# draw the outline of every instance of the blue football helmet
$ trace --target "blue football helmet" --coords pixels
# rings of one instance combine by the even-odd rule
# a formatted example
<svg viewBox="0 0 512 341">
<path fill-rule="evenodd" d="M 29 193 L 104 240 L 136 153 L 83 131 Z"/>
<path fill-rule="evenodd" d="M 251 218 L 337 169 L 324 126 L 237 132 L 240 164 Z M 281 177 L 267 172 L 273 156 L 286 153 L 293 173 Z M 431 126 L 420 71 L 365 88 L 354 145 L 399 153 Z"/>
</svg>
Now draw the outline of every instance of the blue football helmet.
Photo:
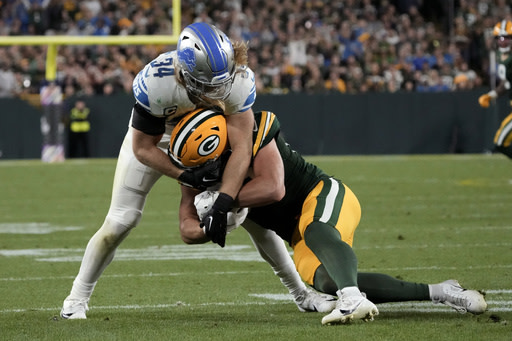
<svg viewBox="0 0 512 341">
<path fill-rule="evenodd" d="M 229 38 L 221 31 L 214 26 L 203 22 L 199 22 L 187 26 L 180 35 L 177 47 L 178 62 L 184 79 L 187 91 L 198 97 L 204 96 L 211 99 L 218 99 L 223 100 L 228 97 L 231 91 L 235 69 L 234 50 Z"/>
</svg>

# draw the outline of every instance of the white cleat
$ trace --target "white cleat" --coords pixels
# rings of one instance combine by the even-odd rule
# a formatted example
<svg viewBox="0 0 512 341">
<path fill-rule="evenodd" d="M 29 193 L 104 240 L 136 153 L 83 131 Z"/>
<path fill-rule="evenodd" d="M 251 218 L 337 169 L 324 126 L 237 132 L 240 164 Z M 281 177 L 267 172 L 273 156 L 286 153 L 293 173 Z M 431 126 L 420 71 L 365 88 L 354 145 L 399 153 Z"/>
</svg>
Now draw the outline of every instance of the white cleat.
<svg viewBox="0 0 512 341">
<path fill-rule="evenodd" d="M 65 319 L 86 319 L 86 313 L 89 309 L 88 304 L 89 299 L 74 299 L 66 298 L 63 303 L 63 307 L 60 313 L 60 316 Z"/>
<path fill-rule="evenodd" d="M 441 303 L 451 307 L 460 313 L 464 314 L 464 313 L 469 312 L 473 314 L 481 314 L 485 312 L 487 308 L 487 304 L 482 294 L 475 290 L 469 290 L 462 288 L 457 280 L 448 280 L 438 284 L 431 285 L 431 296 L 433 303 Z"/>
<path fill-rule="evenodd" d="M 379 312 L 376 306 L 364 296 L 360 293 L 355 295 L 344 293 L 342 289 L 337 292 L 339 297 L 335 308 L 331 313 L 323 317 L 322 321 L 322 325 L 344 324 L 349 323 L 354 320 L 372 321 L 374 316 L 378 315 Z"/>
<path fill-rule="evenodd" d="M 336 306 L 337 299 L 331 295 L 321 294 L 309 288 L 307 288 L 294 298 L 294 300 L 298 308 L 302 312 L 320 312 L 324 313 L 331 312 Z"/>
</svg>

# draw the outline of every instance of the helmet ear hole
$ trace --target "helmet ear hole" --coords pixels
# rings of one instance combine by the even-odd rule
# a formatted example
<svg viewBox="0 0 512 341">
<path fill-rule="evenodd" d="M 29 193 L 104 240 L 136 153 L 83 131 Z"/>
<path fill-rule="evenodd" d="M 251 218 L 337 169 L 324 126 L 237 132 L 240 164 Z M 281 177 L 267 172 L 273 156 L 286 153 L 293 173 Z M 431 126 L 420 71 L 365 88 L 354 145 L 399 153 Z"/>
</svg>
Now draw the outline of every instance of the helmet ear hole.
<svg viewBox="0 0 512 341">
<path fill-rule="evenodd" d="M 174 128 L 171 135 L 168 152 L 172 160 L 179 166 L 183 168 L 191 168 L 198 167 L 210 160 L 214 160 L 220 157 L 227 147 L 227 127 L 225 118 L 222 113 L 214 111 L 210 109 L 197 109 L 186 115 L 182 118 Z"/>
</svg>

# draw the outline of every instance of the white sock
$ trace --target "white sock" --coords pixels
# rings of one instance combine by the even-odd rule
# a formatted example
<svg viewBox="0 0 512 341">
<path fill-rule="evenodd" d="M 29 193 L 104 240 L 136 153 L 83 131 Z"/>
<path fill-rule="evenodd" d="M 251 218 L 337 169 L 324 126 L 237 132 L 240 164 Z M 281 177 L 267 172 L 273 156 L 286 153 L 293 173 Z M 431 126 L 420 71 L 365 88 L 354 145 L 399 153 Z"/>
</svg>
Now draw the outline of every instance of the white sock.
<svg viewBox="0 0 512 341">
<path fill-rule="evenodd" d="M 343 294 L 343 296 L 362 296 L 362 294 L 359 289 L 359 288 L 355 286 L 350 286 L 352 287 L 346 287 L 339 290 L 337 292 L 338 297 L 341 298 Z"/>
<path fill-rule="evenodd" d="M 439 284 L 430 284 L 428 285 L 429 291 L 429 295 L 430 299 L 433 299 L 434 297 L 438 297 L 440 293 L 440 290 L 441 288 Z"/>
<path fill-rule="evenodd" d="M 282 283 L 289 291 L 291 295 L 295 298 L 303 292 L 306 288 L 305 284 L 302 281 L 295 268 L 295 267 L 292 261 L 284 266 L 278 267 L 273 267 L 274 272 L 280 279 Z"/>
<path fill-rule="evenodd" d="M 68 297 L 70 299 L 85 299 L 83 298 L 89 299 L 91 296 L 95 286 L 97 282 L 91 283 L 86 283 L 82 282 L 78 277 L 74 279 L 73 285 L 70 294 Z"/>
</svg>

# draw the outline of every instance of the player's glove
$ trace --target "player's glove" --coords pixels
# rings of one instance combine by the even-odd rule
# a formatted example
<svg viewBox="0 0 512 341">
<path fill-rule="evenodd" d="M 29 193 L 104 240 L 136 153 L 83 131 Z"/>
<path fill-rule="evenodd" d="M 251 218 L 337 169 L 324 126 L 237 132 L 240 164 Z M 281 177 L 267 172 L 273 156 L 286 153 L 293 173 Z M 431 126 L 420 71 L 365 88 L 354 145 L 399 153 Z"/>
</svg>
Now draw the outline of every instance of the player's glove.
<svg viewBox="0 0 512 341">
<path fill-rule="evenodd" d="M 208 191 L 208 190 L 200 193 L 195 196 L 194 202 L 199 220 L 201 221 L 205 215 L 209 212 L 218 197 L 219 192 L 215 191 Z M 235 229 L 241 225 L 245 220 L 249 212 L 248 208 L 235 207 L 227 213 L 227 234 L 228 234 Z"/>
<path fill-rule="evenodd" d="M 225 242 L 227 231 L 227 214 L 231 209 L 235 200 L 227 194 L 220 192 L 218 197 L 212 207 L 201 220 L 200 226 L 208 237 L 215 243 L 219 244 L 221 247 L 225 247 Z"/>
<path fill-rule="evenodd" d="M 491 91 L 488 93 L 484 94 L 480 96 L 478 100 L 481 107 L 486 108 L 488 108 L 490 105 L 490 101 L 496 98 L 497 96 L 497 95 L 496 91 Z"/>
<path fill-rule="evenodd" d="M 220 158 L 216 160 L 208 160 L 205 164 L 198 168 L 191 169 L 187 169 L 179 176 L 177 180 L 184 185 L 198 189 L 202 191 L 209 187 L 214 185 L 220 181 L 222 174 L 221 172 L 222 162 Z"/>
</svg>

